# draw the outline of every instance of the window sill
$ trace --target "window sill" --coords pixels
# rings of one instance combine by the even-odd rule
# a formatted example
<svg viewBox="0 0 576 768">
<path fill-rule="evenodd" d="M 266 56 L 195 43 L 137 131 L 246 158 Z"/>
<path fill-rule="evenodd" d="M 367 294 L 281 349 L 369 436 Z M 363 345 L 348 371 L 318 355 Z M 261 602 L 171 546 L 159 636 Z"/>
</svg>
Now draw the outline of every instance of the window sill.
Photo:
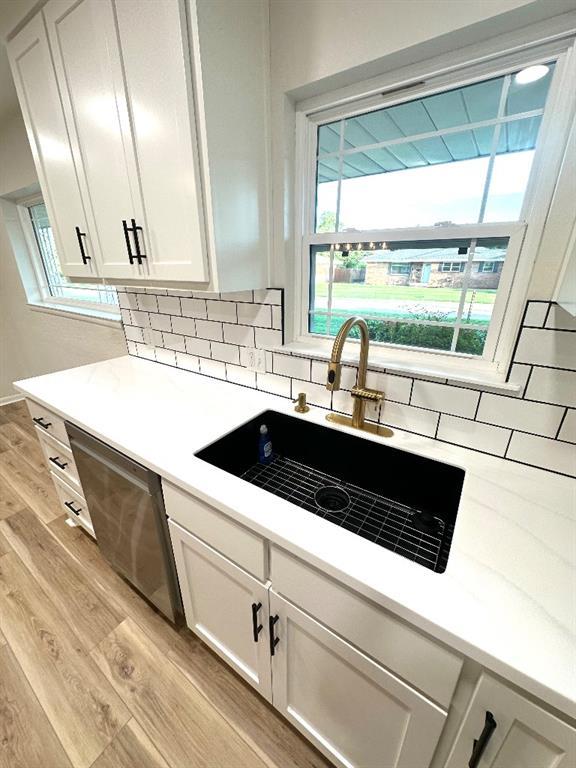
<svg viewBox="0 0 576 768">
<path fill-rule="evenodd" d="M 121 328 L 121 320 L 119 311 L 116 313 L 103 310 L 58 304 L 59 303 L 41 302 L 28 302 L 28 306 L 32 310 L 74 319 L 91 322 L 101 325 L 117 328 Z"/>
<path fill-rule="evenodd" d="M 403 353 L 410 355 L 412 359 L 402 359 L 403 351 L 389 348 L 381 348 L 371 345 L 369 353 L 369 369 L 401 375 L 459 384 L 466 386 L 513 394 L 517 394 L 521 389 L 520 383 L 505 380 L 505 376 L 495 370 L 495 366 L 485 361 L 475 361 L 468 358 L 458 358 L 451 362 L 445 358 L 433 360 L 441 356 L 431 353 Z M 318 360 L 329 361 L 334 341 L 322 338 L 311 340 L 308 336 L 279 347 L 274 351 L 309 357 Z M 353 343 L 356 347 L 360 344 L 352 339 L 347 341 L 342 357 L 342 364 L 358 366 L 358 350 L 349 351 Z M 470 367 L 465 369 L 466 363 L 470 363 Z M 426 361 L 426 357 L 433 358 Z"/>
</svg>

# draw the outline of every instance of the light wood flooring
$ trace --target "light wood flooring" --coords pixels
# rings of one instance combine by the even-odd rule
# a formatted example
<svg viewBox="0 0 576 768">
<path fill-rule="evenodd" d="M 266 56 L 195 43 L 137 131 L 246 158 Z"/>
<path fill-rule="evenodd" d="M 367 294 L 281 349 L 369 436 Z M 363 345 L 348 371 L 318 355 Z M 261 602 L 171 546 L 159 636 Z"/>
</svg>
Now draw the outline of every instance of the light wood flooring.
<svg viewBox="0 0 576 768">
<path fill-rule="evenodd" d="M 257 694 L 187 629 L 177 632 L 108 567 L 93 540 L 80 529 L 66 526 L 25 403 L 19 402 L 0 408 L 0 768 L 242 768 L 325 768 L 330 764 Z"/>
</svg>

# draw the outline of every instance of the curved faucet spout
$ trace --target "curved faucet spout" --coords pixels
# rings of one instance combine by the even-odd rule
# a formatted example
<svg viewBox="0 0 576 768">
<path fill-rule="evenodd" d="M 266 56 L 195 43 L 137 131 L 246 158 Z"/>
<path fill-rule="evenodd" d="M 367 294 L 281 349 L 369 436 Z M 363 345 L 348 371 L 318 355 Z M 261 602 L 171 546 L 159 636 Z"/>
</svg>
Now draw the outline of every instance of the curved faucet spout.
<svg viewBox="0 0 576 768">
<path fill-rule="evenodd" d="M 360 337 L 361 341 L 360 350 L 360 358 L 356 386 L 364 388 L 366 384 L 367 365 L 368 359 L 369 337 L 368 327 L 365 320 L 362 317 L 356 316 L 348 319 L 341 327 L 335 339 L 329 364 L 326 388 L 331 391 L 336 391 L 340 389 L 341 377 L 341 359 L 344 345 L 352 328 L 357 326 L 360 331 Z"/>
<path fill-rule="evenodd" d="M 353 399 L 353 412 L 351 422 L 352 426 L 359 429 L 366 429 L 365 420 L 366 402 L 378 402 L 383 399 L 383 393 L 377 390 L 367 389 L 366 384 L 369 345 L 369 331 L 366 321 L 358 315 L 348 319 L 341 327 L 335 339 L 328 371 L 326 387 L 329 391 L 336 391 L 340 389 L 341 379 L 341 359 L 344 345 L 353 327 L 358 327 L 360 334 L 360 356 L 356 383 L 350 392 Z"/>
</svg>

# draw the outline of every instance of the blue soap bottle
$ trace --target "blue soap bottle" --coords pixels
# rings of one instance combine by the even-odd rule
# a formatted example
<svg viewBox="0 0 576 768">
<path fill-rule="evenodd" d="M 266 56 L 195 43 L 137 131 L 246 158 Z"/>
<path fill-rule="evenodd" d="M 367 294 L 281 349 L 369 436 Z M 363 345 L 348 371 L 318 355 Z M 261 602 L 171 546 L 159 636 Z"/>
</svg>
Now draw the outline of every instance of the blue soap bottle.
<svg viewBox="0 0 576 768">
<path fill-rule="evenodd" d="M 272 454 L 272 443 L 269 435 L 267 426 L 263 423 L 260 427 L 259 443 L 258 448 L 258 459 L 260 464 L 267 464 L 271 463 L 273 457 Z"/>
</svg>

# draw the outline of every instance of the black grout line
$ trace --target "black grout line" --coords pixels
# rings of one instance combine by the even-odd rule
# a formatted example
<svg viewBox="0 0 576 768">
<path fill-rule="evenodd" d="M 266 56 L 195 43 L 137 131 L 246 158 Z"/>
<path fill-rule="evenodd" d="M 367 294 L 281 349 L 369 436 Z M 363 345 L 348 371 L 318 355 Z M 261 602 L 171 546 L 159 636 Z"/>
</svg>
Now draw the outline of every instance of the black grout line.
<svg viewBox="0 0 576 768">
<path fill-rule="evenodd" d="M 550 312 L 551 312 L 552 302 L 549 302 L 542 327 L 544 329 L 546 329 L 546 325 L 549 318 Z"/>
<path fill-rule="evenodd" d="M 515 430 L 512 429 L 509 436 L 505 450 L 502 458 L 506 458 L 512 439 Z"/>
<path fill-rule="evenodd" d="M 414 378 L 411 379 L 410 392 L 408 402 L 409 405 L 411 405 L 413 392 L 415 380 Z"/>
<path fill-rule="evenodd" d="M 523 329 L 524 323 L 526 316 L 528 310 L 529 302 L 526 302 L 520 324 L 517 334 L 511 357 L 510 364 L 507 372 L 506 379 L 507 382 L 510 378 L 511 372 L 513 364 L 514 364 L 518 346 Z"/>
<path fill-rule="evenodd" d="M 522 394 L 520 399 L 525 400 L 529 400 L 526 396 L 526 395 L 532 374 L 535 366 L 534 365 L 530 365 L 530 369 L 527 377 L 522 389 Z"/>
<path fill-rule="evenodd" d="M 559 435 L 561 431 L 563 425 L 568 413 L 568 407 L 566 407 L 565 411 L 560 421 L 560 423 L 556 433 L 555 438 L 557 440 L 559 440 Z"/>
<path fill-rule="evenodd" d="M 479 395 L 474 414 L 473 419 L 475 421 L 476 421 L 480 405 L 482 398 L 485 393 L 482 391 L 480 391 Z"/>
</svg>

